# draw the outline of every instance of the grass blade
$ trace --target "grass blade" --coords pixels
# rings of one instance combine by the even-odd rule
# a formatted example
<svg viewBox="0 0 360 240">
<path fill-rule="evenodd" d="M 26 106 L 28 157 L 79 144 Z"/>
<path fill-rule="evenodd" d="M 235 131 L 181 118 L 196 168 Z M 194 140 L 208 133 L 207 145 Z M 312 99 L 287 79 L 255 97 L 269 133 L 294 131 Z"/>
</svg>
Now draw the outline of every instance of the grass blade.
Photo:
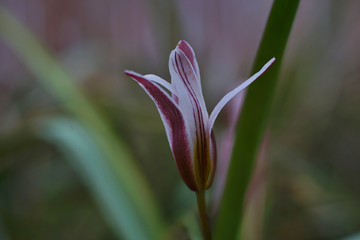
<svg viewBox="0 0 360 240">
<path fill-rule="evenodd" d="M 254 164 L 268 121 L 276 87 L 282 60 L 286 45 L 299 4 L 299 0 L 288 1 L 286 0 L 275 0 L 271 10 L 259 49 L 253 66 L 251 75 L 257 71 L 272 57 L 276 58 L 275 62 L 268 71 L 250 86 L 247 93 L 237 127 L 235 140 L 225 188 L 215 228 L 215 239 L 226 239 L 230 240 L 235 239 L 239 229 L 243 212 L 243 203 L 246 191 L 252 172 Z"/>
<path fill-rule="evenodd" d="M 96 142 L 93 141 L 92 134 L 75 120 L 62 117 L 55 117 L 42 120 L 40 124 L 39 133 L 41 137 L 55 145 L 83 179 L 83 181 L 99 204 L 98 204 L 107 218 L 110 225 L 118 236 L 127 239 L 147 239 L 148 235 L 141 225 L 141 220 L 134 207 L 121 185 L 118 184 L 117 179 L 112 168 L 102 159 L 106 158 Z"/>
</svg>

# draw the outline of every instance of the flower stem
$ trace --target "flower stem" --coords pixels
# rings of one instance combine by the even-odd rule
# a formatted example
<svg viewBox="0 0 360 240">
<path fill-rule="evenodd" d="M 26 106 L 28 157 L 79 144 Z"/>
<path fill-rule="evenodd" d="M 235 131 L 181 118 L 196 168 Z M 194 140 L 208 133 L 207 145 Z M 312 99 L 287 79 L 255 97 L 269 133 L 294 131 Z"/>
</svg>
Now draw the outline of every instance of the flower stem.
<svg viewBox="0 0 360 240">
<path fill-rule="evenodd" d="M 211 230 L 209 222 L 209 219 L 206 212 L 206 206 L 205 195 L 205 191 L 198 191 L 197 193 L 196 191 L 197 202 L 199 211 L 201 226 L 202 231 L 204 239 L 205 240 L 210 240 L 212 239 L 211 234 Z"/>
</svg>

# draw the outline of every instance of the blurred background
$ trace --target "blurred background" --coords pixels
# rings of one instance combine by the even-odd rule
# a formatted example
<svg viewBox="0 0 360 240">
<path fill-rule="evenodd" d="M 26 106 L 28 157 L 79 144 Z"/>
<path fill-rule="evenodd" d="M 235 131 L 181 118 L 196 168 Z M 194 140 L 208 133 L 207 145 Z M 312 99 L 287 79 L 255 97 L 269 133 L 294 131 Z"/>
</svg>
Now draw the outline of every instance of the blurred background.
<svg viewBox="0 0 360 240">
<path fill-rule="evenodd" d="M 169 239 L 189 239 L 191 235 L 191 223 L 196 221 L 195 196 L 183 184 L 175 166 L 162 123 L 154 104 L 139 86 L 122 72 L 127 69 L 143 74 L 156 74 L 170 81 L 167 57 L 180 39 L 186 40 L 194 49 L 200 66 L 204 95 L 209 113 L 226 93 L 248 77 L 266 22 L 272 4 L 271 0 L 183 1 L 147 0 L 0 0 L 2 9 L 0 40 L 0 239 L 128 239 L 116 230 L 122 215 L 111 216 L 111 209 L 118 203 L 110 187 L 108 169 L 123 177 L 122 171 L 127 171 L 125 164 L 130 164 L 148 188 L 169 233 Z M 265 165 L 266 207 L 261 228 L 262 238 L 249 235 L 247 239 L 356 239 L 356 233 L 360 231 L 360 18 L 360 0 L 326 1 L 301 1 L 286 51 L 269 130 Z M 221 113 L 214 127 L 219 149 L 219 170 L 214 187 L 218 189 L 226 171 L 225 133 L 234 112 L 235 103 L 230 103 Z M 136 179 L 120 177 L 122 185 L 138 184 Z M 212 194 L 212 206 L 216 206 L 221 190 Z M 107 151 L 110 162 L 102 161 L 102 157 L 93 158 Z M 16 29 L 17 19 L 25 25 L 25 29 Z M 35 38 L 28 39 L 23 34 L 29 31 Z M 12 14 L 16 18 L 5 18 L 4 11 Z M 15 38 L 25 47 L 19 50 Z M 134 195 L 142 191 L 133 187 Z M 5 37 L 9 33 L 19 38 Z"/>
</svg>

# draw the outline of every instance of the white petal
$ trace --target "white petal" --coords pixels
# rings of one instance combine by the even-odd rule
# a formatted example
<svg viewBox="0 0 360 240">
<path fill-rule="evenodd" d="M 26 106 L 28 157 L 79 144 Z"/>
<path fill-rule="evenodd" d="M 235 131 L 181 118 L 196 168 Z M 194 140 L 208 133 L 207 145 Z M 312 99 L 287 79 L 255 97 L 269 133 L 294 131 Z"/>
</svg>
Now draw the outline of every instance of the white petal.
<svg viewBox="0 0 360 240">
<path fill-rule="evenodd" d="M 220 101 L 215 107 L 212 112 L 209 119 L 208 130 L 210 132 L 211 132 L 214 122 L 216 118 L 221 110 L 229 100 L 230 100 L 238 93 L 244 89 L 248 86 L 260 76 L 272 65 L 276 58 L 272 58 L 271 60 L 264 65 L 260 71 L 256 73 L 251 77 L 233 90 L 224 96 Z"/>
<path fill-rule="evenodd" d="M 143 76 L 145 77 L 145 78 L 151 81 L 159 84 L 164 87 L 172 93 L 176 94 L 175 89 L 170 83 L 163 79 L 158 76 L 157 76 L 153 74 L 148 74 Z"/>
</svg>

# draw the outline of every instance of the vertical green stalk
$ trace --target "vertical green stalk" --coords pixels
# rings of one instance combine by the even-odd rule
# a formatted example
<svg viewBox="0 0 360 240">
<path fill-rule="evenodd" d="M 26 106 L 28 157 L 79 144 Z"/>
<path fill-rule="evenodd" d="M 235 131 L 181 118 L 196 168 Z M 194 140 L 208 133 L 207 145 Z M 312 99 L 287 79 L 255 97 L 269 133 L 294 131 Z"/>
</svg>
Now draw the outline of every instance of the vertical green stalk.
<svg viewBox="0 0 360 240">
<path fill-rule="evenodd" d="M 251 75 L 257 71 L 272 57 L 276 58 L 275 62 L 264 75 L 263 75 L 250 86 L 247 93 L 237 127 L 235 140 L 225 188 L 221 203 L 215 228 L 215 239 L 219 240 L 224 239 L 230 240 L 235 239 L 240 226 L 243 213 L 243 206 L 246 190 L 252 173 L 255 160 L 268 123 L 270 113 L 282 60 L 286 45 L 298 7 L 300 0 L 275 0 L 273 4 L 261 42 L 253 66 Z"/>
<path fill-rule="evenodd" d="M 209 220 L 206 210 L 205 191 L 198 191 L 197 193 L 196 191 L 197 202 L 199 211 L 201 226 L 202 231 L 204 239 L 205 240 L 210 240 L 212 239 L 211 234 L 211 228 L 209 222 Z"/>
</svg>

